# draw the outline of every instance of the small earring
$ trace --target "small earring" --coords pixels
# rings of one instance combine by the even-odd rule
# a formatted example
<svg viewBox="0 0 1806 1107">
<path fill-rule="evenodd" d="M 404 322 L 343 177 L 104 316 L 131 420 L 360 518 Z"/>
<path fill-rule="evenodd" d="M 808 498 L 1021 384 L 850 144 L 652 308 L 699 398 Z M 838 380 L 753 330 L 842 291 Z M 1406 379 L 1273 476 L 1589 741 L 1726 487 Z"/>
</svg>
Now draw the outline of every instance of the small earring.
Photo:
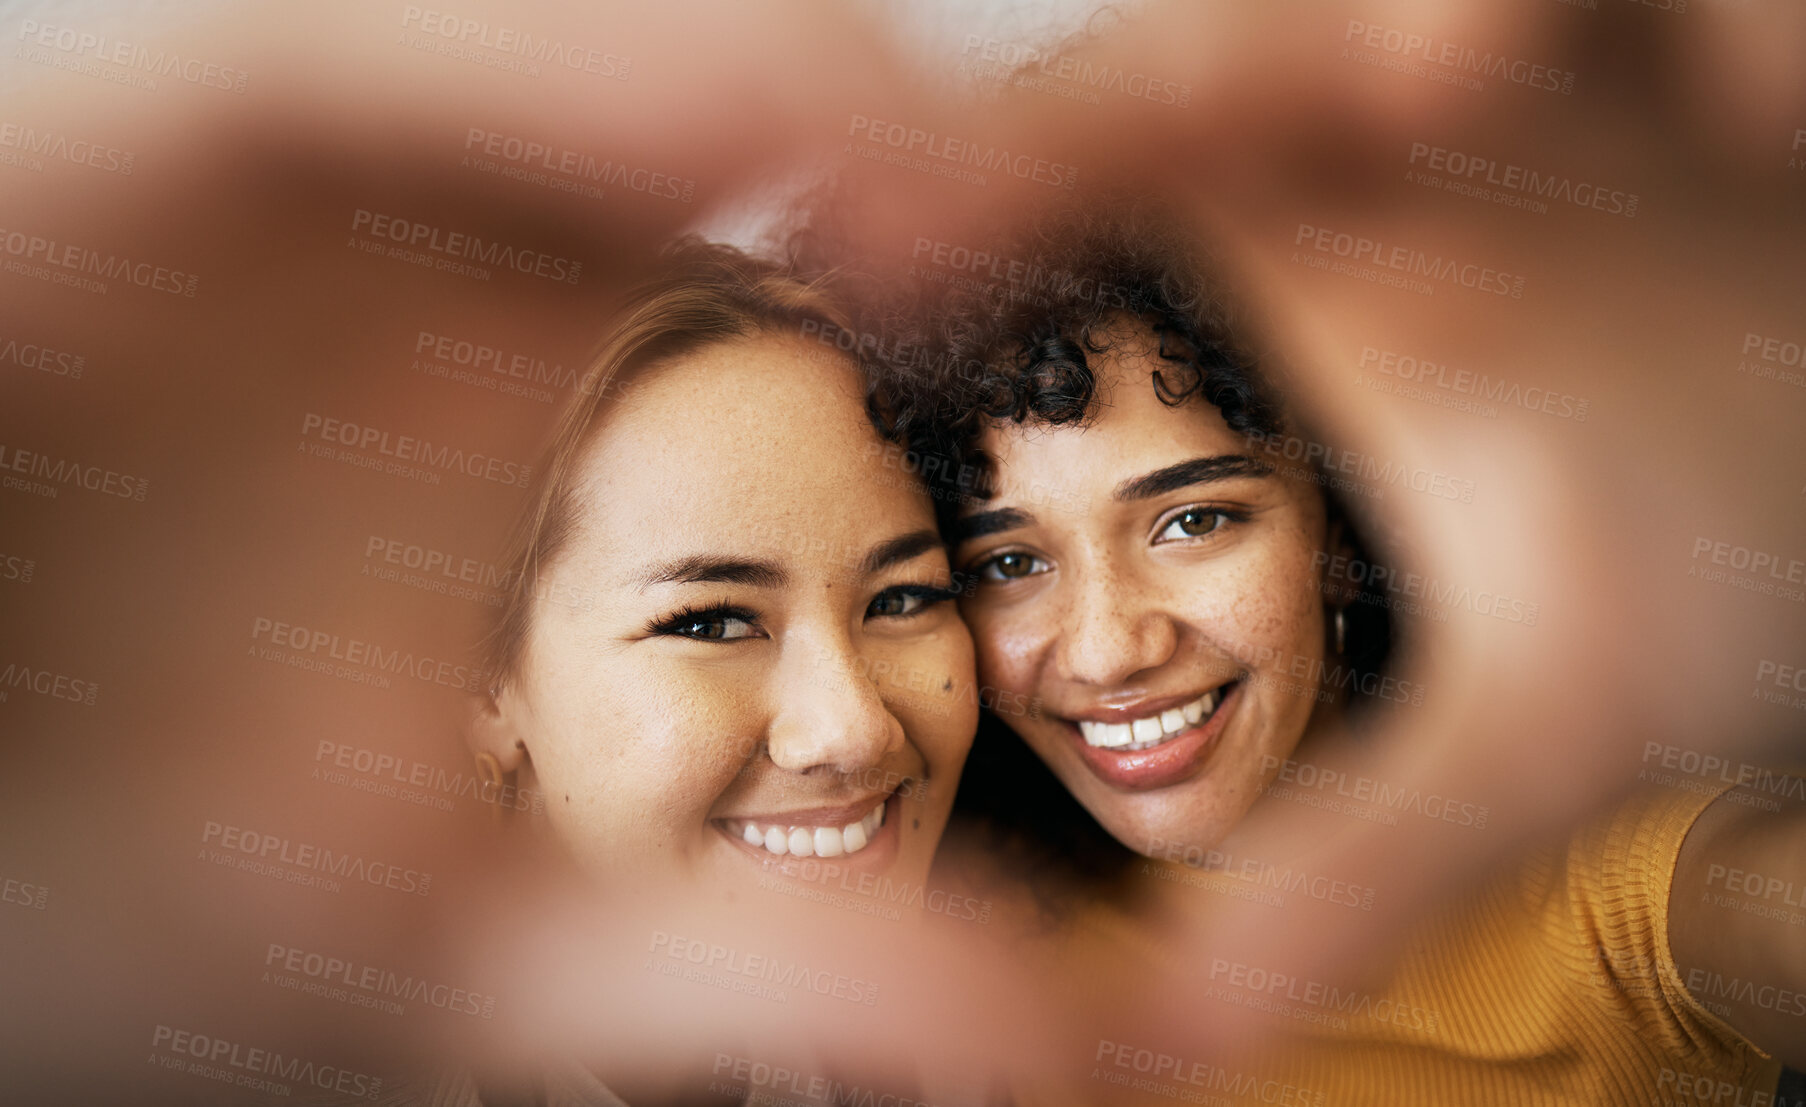
<svg viewBox="0 0 1806 1107">
<path fill-rule="evenodd" d="M 498 824 L 503 815 L 502 792 L 505 776 L 497 758 L 492 754 L 486 751 L 476 755 L 476 763 L 492 795 L 486 802 L 493 803 L 493 818 Z"/>
<path fill-rule="evenodd" d="M 1333 619 L 1335 652 L 1339 657 L 1345 653 L 1346 620 L 1344 607 L 1338 606 L 1335 610 Z"/>
</svg>

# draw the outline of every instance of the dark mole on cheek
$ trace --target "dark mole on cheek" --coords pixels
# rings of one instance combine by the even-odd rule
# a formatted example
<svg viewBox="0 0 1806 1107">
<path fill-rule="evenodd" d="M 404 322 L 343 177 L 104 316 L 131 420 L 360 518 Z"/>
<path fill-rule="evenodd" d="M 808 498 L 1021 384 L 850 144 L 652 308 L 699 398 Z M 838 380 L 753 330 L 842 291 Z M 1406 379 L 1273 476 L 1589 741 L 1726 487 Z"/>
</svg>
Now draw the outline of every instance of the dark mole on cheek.
<svg viewBox="0 0 1806 1107">
<path fill-rule="evenodd" d="M 569 794 L 564 795 L 564 799 L 567 804 L 570 802 L 570 798 Z"/>
<path fill-rule="evenodd" d="M 919 818 L 913 818 L 912 821 L 912 829 L 919 829 L 921 824 Z"/>
<path fill-rule="evenodd" d="M 949 677 L 945 682 L 943 686 L 943 691 L 951 690 L 953 686 L 953 681 Z"/>
</svg>

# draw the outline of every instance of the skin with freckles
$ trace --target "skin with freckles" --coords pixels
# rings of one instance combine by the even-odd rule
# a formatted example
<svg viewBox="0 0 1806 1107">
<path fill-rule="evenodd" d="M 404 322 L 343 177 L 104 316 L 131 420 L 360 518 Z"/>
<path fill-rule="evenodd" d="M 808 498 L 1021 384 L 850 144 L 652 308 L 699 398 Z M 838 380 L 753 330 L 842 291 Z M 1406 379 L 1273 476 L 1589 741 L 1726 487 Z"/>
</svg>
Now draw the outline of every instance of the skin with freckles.
<svg viewBox="0 0 1806 1107">
<path fill-rule="evenodd" d="M 1105 337 L 1106 352 L 1087 355 L 1099 382 L 1097 408 L 1083 424 L 1050 427 L 997 421 L 980 442 L 996 463 L 996 493 L 960 520 L 966 536 L 956 544 L 955 563 L 980 583 L 961 607 L 976 639 L 980 681 L 1042 703 L 1042 715 L 1005 719 L 1085 807 L 1123 844 L 1145 854 L 1164 842 L 1208 848 L 1222 842 L 1330 705 L 1320 688 L 1329 652 L 1320 555 L 1332 541 L 1323 498 L 1309 471 L 1250 444 L 1199 396 L 1172 407 L 1161 402 L 1150 379 L 1162 364 L 1154 334 L 1143 324 L 1117 319 Z M 1146 754 L 1088 748 L 1077 721 L 1116 722 L 1149 715 L 1214 690 L 1222 698 L 1214 716 Z"/>
<path fill-rule="evenodd" d="M 838 859 L 849 869 L 920 883 L 927 873 L 976 724 L 976 704 L 943 689 L 972 687 L 972 643 L 947 592 L 951 577 L 927 495 L 906 476 L 872 461 L 881 454 L 851 365 L 793 337 L 768 334 L 716 343 L 641 370 L 629 395 L 600 417 L 581 459 L 574 534 L 543 573 L 541 595 L 583 595 L 590 604 L 536 603 L 521 665 L 479 727 L 478 743 L 549 796 L 548 815 L 557 837 L 585 870 L 608 876 L 646 875 L 732 888 L 755 881 L 763 870 L 797 864 L 746 844 L 734 820 L 840 826 L 889 800 L 885 824 L 862 851 Z"/>
</svg>

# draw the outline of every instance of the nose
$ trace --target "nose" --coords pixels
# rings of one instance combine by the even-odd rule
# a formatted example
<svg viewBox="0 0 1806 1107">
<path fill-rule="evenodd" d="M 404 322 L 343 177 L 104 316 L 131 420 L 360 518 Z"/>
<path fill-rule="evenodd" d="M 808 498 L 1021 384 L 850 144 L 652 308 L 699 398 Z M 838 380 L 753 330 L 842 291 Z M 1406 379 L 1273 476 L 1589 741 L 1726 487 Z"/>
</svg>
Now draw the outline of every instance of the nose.
<svg viewBox="0 0 1806 1107">
<path fill-rule="evenodd" d="M 1136 674 L 1160 666 L 1174 656 L 1178 634 L 1174 621 L 1157 598 L 1149 594 L 1140 582 L 1113 574 L 1087 573 L 1066 582 L 1069 590 L 1054 657 L 1058 676 L 1071 682 L 1108 688 L 1125 684 Z"/>
<path fill-rule="evenodd" d="M 768 756 L 783 770 L 801 773 L 817 770 L 850 773 L 872 768 L 903 748 L 906 739 L 900 722 L 885 703 L 868 664 L 859 657 L 850 638 L 827 643 L 787 643 L 772 690 L 776 705 L 767 735 Z"/>
</svg>

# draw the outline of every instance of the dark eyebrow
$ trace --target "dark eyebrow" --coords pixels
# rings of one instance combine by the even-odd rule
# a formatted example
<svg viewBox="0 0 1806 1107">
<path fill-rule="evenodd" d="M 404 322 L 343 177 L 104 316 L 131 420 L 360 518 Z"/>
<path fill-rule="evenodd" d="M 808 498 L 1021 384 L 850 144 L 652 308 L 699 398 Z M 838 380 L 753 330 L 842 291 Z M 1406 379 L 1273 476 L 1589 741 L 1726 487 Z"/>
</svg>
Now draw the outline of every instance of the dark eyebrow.
<svg viewBox="0 0 1806 1107">
<path fill-rule="evenodd" d="M 1222 455 L 1195 458 L 1156 470 L 1120 483 L 1112 493 L 1113 499 L 1124 502 L 1148 499 L 1191 486 L 1230 478 L 1267 476 L 1273 473 L 1272 467 L 1254 458 L 1243 455 Z"/>
<path fill-rule="evenodd" d="M 653 566 L 640 579 L 639 586 L 641 590 L 653 585 L 672 583 L 722 583 L 771 588 L 780 587 L 789 579 L 787 573 L 773 562 L 720 556 L 698 555 L 673 560 Z"/>
<path fill-rule="evenodd" d="M 1005 508 L 968 515 L 955 520 L 951 525 L 954 545 L 975 539 L 1033 524 L 1033 516 L 1026 512 L 1012 508 Z"/>
<path fill-rule="evenodd" d="M 863 574 L 870 576 L 941 546 L 940 536 L 932 529 L 924 529 L 887 540 L 870 550 L 861 562 L 860 569 Z"/>
</svg>

